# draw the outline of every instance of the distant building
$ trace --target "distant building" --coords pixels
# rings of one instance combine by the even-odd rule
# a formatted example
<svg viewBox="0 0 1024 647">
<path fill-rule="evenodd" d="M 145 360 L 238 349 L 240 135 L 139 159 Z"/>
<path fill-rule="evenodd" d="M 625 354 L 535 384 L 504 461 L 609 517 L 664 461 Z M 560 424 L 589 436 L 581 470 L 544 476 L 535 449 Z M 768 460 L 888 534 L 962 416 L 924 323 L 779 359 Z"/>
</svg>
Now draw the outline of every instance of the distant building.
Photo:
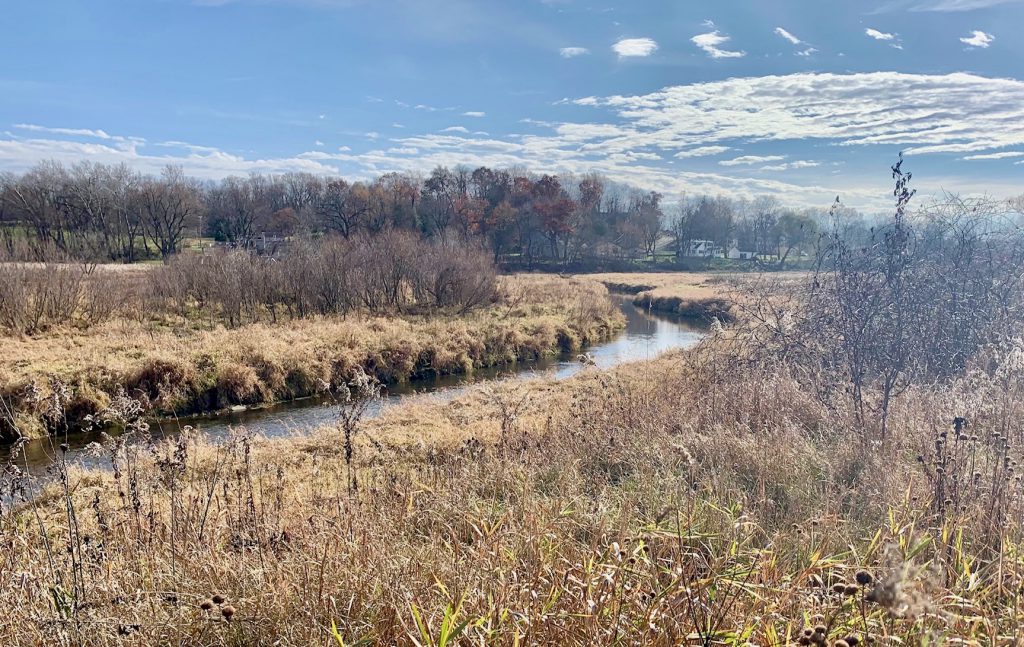
<svg viewBox="0 0 1024 647">
<path fill-rule="evenodd" d="M 740 250 L 735 241 L 730 247 L 727 253 L 727 258 L 737 260 L 753 260 L 757 258 L 757 252 Z"/>
<path fill-rule="evenodd" d="M 724 257 L 724 251 L 721 246 L 710 240 L 703 240 L 699 239 L 689 241 L 689 245 L 684 255 L 688 257 L 710 258 L 719 257 Z"/>
</svg>

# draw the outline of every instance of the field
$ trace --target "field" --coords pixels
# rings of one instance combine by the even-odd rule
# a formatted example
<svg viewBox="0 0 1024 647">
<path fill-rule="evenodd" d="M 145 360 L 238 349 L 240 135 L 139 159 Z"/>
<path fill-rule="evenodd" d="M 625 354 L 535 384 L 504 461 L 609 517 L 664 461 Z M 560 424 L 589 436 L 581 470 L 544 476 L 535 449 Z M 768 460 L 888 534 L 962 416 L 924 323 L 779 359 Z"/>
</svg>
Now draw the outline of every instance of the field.
<svg viewBox="0 0 1024 647">
<path fill-rule="evenodd" d="M 912 386 L 892 407 L 888 439 L 863 433 L 850 405 L 827 405 L 790 371 L 738 361 L 727 350 L 737 337 L 720 331 L 696 349 L 606 371 L 590 369 L 569 380 L 481 386 L 450 402 L 404 404 L 373 420 L 360 420 L 357 405 L 312 436 L 267 441 L 240 430 L 227 444 L 213 445 L 190 432 L 152 447 L 110 440 L 95 449 L 114 470 L 87 472 L 58 463 L 56 481 L 40 496 L 0 516 L 0 541 L 12 547 L 2 564 L 0 599 L 10 611 L 0 621 L 0 632 L 20 644 L 209 644 L 213 645 L 496 644 L 833 644 L 1018 644 L 1024 571 L 1020 562 L 1024 501 L 1018 469 L 1022 436 L 1021 367 L 1012 348 L 988 357 L 995 370 L 971 373 L 942 387 Z M 685 290 L 690 277 L 664 277 L 666 289 Z M 20 480 L 7 476 L 6 488 L 16 490 Z M 622 277 L 642 286 L 648 277 Z"/>
<path fill-rule="evenodd" d="M 80 424 L 88 416 L 95 417 L 122 393 L 142 402 L 148 414 L 187 414 L 310 396 L 348 381 L 359 367 L 384 382 L 402 382 L 423 375 L 459 373 L 574 350 L 608 337 L 622 325 L 621 314 L 607 302 L 605 288 L 594 281 L 550 277 L 502 277 L 495 302 L 463 314 L 432 313 L 389 316 L 355 312 L 348 315 L 256 322 L 232 328 L 197 320 L 116 318 L 88 328 L 60 327 L 37 335 L 5 338 L 0 367 L 0 393 L 15 404 L 20 434 L 34 436 Z M 57 419 L 51 409 L 53 393 L 65 393 Z"/>
<path fill-rule="evenodd" d="M 501 393 L 484 387 L 454 402 L 400 408 L 360 428 L 351 462 L 345 459 L 343 429 L 329 428 L 310 438 L 266 442 L 243 434 L 217 448 L 189 435 L 147 451 L 110 446 L 120 475 L 70 472 L 66 483 L 5 519 L 3 540 L 19 544 L 5 561 L 7 614 L 0 627 L 24 645 L 82 636 L 84 644 L 331 644 L 390 643 L 479 644 L 701 643 L 709 635 L 724 643 L 792 644 L 807 627 L 820 626 L 830 641 L 851 635 L 892 644 L 921 635 L 994 644 L 1015 639 L 1018 628 L 1020 501 L 1016 488 L 997 501 L 961 490 L 954 505 L 943 507 L 943 490 L 914 455 L 954 428 L 948 395 L 914 394 L 898 412 L 898 425 L 909 433 L 883 449 L 857 441 L 788 380 L 721 374 L 707 350 L 628 366 L 608 374 L 589 372 L 567 383 L 532 382 Z M 1008 412 L 989 411 L 961 447 L 985 482 L 1002 477 L 997 428 L 1021 431 Z M 956 395 L 974 407 L 986 406 L 964 386 Z M 225 602 L 204 608 L 214 594 Z M 949 479 L 972 478 L 962 469 Z M 998 546 L 1006 557 L 988 559 Z"/>
</svg>

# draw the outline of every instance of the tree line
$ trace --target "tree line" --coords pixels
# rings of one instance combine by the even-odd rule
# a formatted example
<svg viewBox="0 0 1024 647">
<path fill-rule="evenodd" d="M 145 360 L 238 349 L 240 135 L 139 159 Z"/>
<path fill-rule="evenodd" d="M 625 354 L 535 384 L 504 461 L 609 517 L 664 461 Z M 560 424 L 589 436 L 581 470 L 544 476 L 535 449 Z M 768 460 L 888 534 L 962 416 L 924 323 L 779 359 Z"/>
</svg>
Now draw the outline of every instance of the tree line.
<svg viewBox="0 0 1024 647">
<path fill-rule="evenodd" d="M 53 253 L 84 260 L 131 263 L 144 258 L 167 258 L 180 251 L 188 239 L 204 235 L 234 247 L 251 247 L 257 240 L 336 235 L 345 239 L 392 230 L 415 232 L 423 237 L 485 244 L 496 260 L 513 257 L 529 265 L 538 260 L 565 262 L 596 257 L 643 259 L 689 256 L 693 241 L 711 241 L 720 252 L 733 247 L 782 262 L 794 254 L 810 250 L 826 213 L 786 208 L 775 198 L 737 199 L 727 196 L 682 197 L 668 209 L 664 195 L 619 185 L 597 174 L 578 176 L 538 175 L 515 169 L 440 167 L 425 176 L 407 173 L 388 173 L 368 182 L 303 173 L 257 174 L 207 183 L 187 176 L 180 167 L 166 167 L 159 176 L 146 176 L 125 167 L 83 162 L 70 166 L 44 161 L 22 175 L 0 174 L 0 241 L 10 249 L 21 246 L 37 261 Z"/>
</svg>

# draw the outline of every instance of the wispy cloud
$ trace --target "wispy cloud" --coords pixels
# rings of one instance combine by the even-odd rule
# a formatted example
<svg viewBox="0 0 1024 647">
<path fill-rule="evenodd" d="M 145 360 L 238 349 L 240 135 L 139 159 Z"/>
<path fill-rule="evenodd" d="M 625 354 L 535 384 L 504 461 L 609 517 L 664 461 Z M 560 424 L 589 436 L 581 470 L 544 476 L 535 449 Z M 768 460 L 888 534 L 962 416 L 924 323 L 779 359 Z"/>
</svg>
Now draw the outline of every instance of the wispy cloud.
<svg viewBox="0 0 1024 647">
<path fill-rule="evenodd" d="M 979 160 L 998 160 L 1015 158 L 1020 157 L 1024 157 L 1024 151 L 1006 151 L 1004 152 L 1000 152 L 965 156 L 961 159 L 970 161 Z"/>
<path fill-rule="evenodd" d="M 751 155 L 747 156 L 743 156 L 728 160 L 719 161 L 719 164 L 723 166 L 734 166 L 749 165 L 782 160 L 786 157 L 776 155 L 762 156 Z"/>
<path fill-rule="evenodd" d="M 788 41 L 794 45 L 798 45 L 802 43 L 802 40 L 798 38 L 791 33 L 785 29 L 781 27 L 777 27 L 773 32 Z"/>
<path fill-rule="evenodd" d="M 872 28 L 868 28 L 864 31 L 866 35 L 876 40 L 885 41 L 893 41 L 895 38 L 895 34 L 883 32 Z"/>
<path fill-rule="evenodd" d="M 746 56 L 746 52 L 742 51 L 725 50 L 719 47 L 732 39 L 728 36 L 723 35 L 717 30 L 697 35 L 691 38 L 692 42 L 712 58 L 738 58 Z"/>
<path fill-rule="evenodd" d="M 462 126 L 449 126 L 451 127 L 444 128 L 441 132 L 455 132 L 459 133 L 468 134 L 470 131 L 466 128 Z"/>
<path fill-rule="evenodd" d="M 917 4 L 911 9 L 917 11 L 953 12 L 966 11 L 991 8 L 999 5 L 1010 4 L 1021 4 L 1024 0 L 930 0 L 930 1 Z"/>
<path fill-rule="evenodd" d="M 994 36 L 983 31 L 977 30 L 973 30 L 970 36 L 959 38 L 960 42 L 965 44 L 972 48 L 988 48 L 995 39 Z"/>
<path fill-rule="evenodd" d="M 675 153 L 674 157 L 683 159 L 717 155 L 732 149 L 728 146 L 704 146 L 685 150 Z"/>
<path fill-rule="evenodd" d="M 646 57 L 651 55 L 658 49 L 658 45 L 656 41 L 650 38 L 629 38 L 622 39 L 613 44 L 612 49 L 620 58 L 637 57 Z"/>
<path fill-rule="evenodd" d="M 559 50 L 560 55 L 564 58 L 572 58 L 589 54 L 590 53 L 589 49 L 582 47 L 564 47 Z"/>
<path fill-rule="evenodd" d="M 911 155 L 950 155 L 1024 161 L 1008 154 L 1024 150 L 1024 81 L 960 73 L 937 75 L 876 72 L 848 74 L 805 73 L 739 78 L 666 87 L 647 94 L 586 97 L 568 101 L 574 115 L 585 109 L 587 116 L 575 121 L 533 121 L 525 134 L 497 136 L 457 131 L 414 134 L 379 145 L 358 135 L 349 142 L 356 151 L 315 149 L 277 159 L 253 159 L 216 148 L 182 144 L 167 151 L 143 140 L 135 147 L 121 146 L 115 138 L 132 139 L 98 130 L 33 126 L 0 136 L 0 169 L 21 170 L 40 160 L 124 162 L 149 173 L 167 164 L 180 164 L 191 174 L 210 178 L 256 171 L 329 173 L 364 178 L 391 171 L 425 172 L 438 165 L 522 166 L 538 173 L 605 173 L 611 180 L 673 195 L 688 193 L 772 194 L 798 205 L 828 204 L 838 191 L 851 202 L 871 208 L 887 205 L 884 177 L 818 173 L 772 175 L 838 159 L 856 159 L 858 149 L 882 156 L 905 150 Z M 945 178 L 922 174 L 918 186 L 924 192 L 941 188 L 1006 195 L 1020 191 L 1019 183 L 993 177 Z M 814 147 L 815 160 L 796 158 L 797 146 Z M 712 157 L 733 150 L 744 152 L 720 161 Z"/>
<path fill-rule="evenodd" d="M 893 33 L 883 32 L 873 28 L 866 28 L 865 33 L 867 36 L 875 40 L 885 42 L 895 49 L 903 49 L 902 45 L 897 34 Z"/>
<path fill-rule="evenodd" d="M 482 111 L 468 111 L 462 113 L 462 116 L 470 117 L 475 118 L 482 118 L 486 116 L 486 113 Z"/>
<path fill-rule="evenodd" d="M 808 57 L 817 52 L 818 50 L 814 47 L 808 44 L 785 29 L 781 27 L 777 27 L 774 31 L 775 34 L 781 37 L 793 45 L 796 46 L 804 45 L 804 48 L 794 52 L 794 55 L 802 57 Z"/>
<path fill-rule="evenodd" d="M 796 160 L 796 161 L 780 164 L 762 166 L 757 170 L 764 171 L 770 171 L 777 172 L 802 169 L 813 168 L 820 166 L 820 162 L 809 160 Z"/>
</svg>

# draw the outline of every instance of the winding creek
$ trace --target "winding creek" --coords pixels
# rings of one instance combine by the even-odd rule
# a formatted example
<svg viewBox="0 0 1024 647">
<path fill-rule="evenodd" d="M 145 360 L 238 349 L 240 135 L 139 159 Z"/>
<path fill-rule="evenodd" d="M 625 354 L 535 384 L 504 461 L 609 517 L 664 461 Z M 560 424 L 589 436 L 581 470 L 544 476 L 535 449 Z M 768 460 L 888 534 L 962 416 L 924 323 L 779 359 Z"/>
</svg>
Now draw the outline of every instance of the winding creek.
<svg viewBox="0 0 1024 647">
<path fill-rule="evenodd" d="M 694 346 L 704 335 L 704 328 L 681 317 L 645 311 L 632 304 L 631 296 L 612 294 L 612 298 L 626 316 L 626 327 L 613 339 L 585 350 L 599 368 L 606 369 L 623 363 L 653 358 L 666 351 Z M 150 424 L 149 437 L 158 438 L 176 434 L 184 425 L 190 425 L 211 438 L 225 437 L 232 429 L 243 427 L 252 432 L 269 437 L 304 433 L 333 422 L 338 416 L 338 407 L 329 401 L 306 399 L 261 408 L 179 420 L 165 420 Z M 525 379 L 547 376 L 561 379 L 574 375 L 584 367 L 575 355 L 564 355 L 539 361 L 476 371 L 468 375 L 444 376 L 388 386 L 385 396 L 371 404 L 365 416 L 375 417 L 385 410 L 414 398 L 430 398 L 443 401 L 457 397 L 473 385 L 482 382 Z M 35 474 L 43 474 L 54 459 L 60 443 L 68 444 L 67 457 L 70 463 L 91 466 L 106 464 L 83 450 L 91 443 L 101 438 L 98 431 L 31 441 L 25 446 L 25 455 L 15 461 Z M 10 458 L 10 447 L 0 447 L 0 466 Z"/>
</svg>

